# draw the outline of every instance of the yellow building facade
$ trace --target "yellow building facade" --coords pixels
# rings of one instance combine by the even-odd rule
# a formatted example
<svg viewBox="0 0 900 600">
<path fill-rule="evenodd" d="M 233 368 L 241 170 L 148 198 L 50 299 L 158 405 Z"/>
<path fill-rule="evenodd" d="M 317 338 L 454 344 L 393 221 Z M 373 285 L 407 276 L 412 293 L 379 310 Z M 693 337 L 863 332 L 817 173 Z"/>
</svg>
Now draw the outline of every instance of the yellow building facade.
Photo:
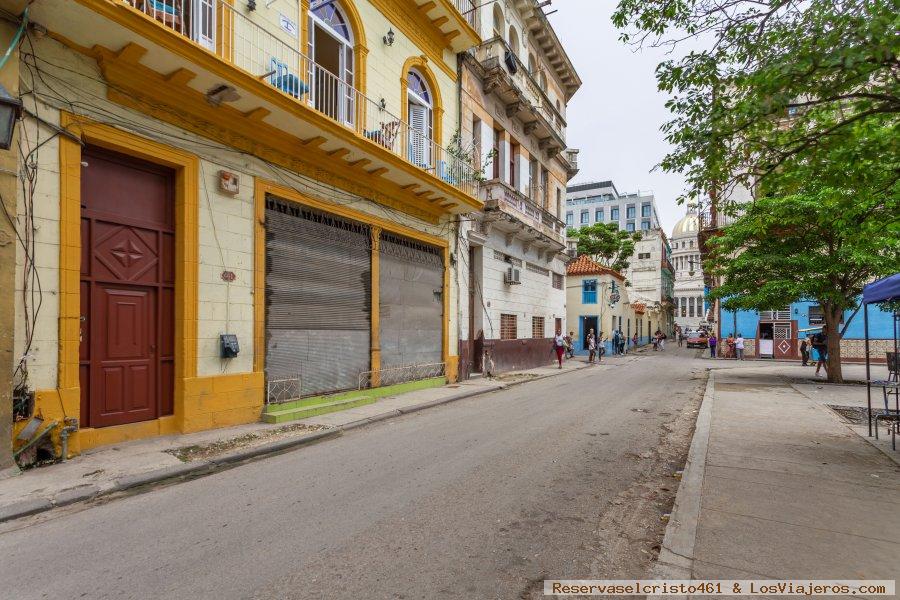
<svg viewBox="0 0 900 600">
<path fill-rule="evenodd" d="M 17 201 L 18 231 L 27 233 L 17 255 L 16 291 L 14 447 L 23 448 L 34 438 L 20 433 L 37 416 L 58 454 L 64 437 L 70 455 L 97 446 L 155 435 L 193 431 L 257 421 L 269 401 L 379 385 L 425 358 L 432 371 L 454 381 L 458 369 L 455 279 L 450 252 L 457 215 L 482 208 L 473 166 L 451 143 L 459 127 L 456 107 L 457 53 L 481 42 L 474 19 L 459 0 L 438 0 L 420 6 L 412 0 L 71 0 L 36 0 L 27 7 L 15 6 L 25 32 L 17 61 L 25 113 L 20 125 L 23 185 Z M 326 360 L 347 366 L 332 378 L 323 365 Z"/>
</svg>

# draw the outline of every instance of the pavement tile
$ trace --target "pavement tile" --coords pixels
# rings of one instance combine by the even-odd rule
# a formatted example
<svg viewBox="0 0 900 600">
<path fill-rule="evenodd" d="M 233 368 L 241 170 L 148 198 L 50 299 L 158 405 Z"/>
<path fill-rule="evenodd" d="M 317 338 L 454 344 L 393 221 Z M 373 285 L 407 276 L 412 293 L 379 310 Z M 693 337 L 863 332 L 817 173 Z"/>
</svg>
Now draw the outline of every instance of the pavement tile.
<svg viewBox="0 0 900 600">
<path fill-rule="evenodd" d="M 758 573 L 767 573 L 776 578 L 841 579 L 894 579 L 897 575 L 897 566 L 900 562 L 900 543 L 890 542 L 805 526 L 787 524 L 778 521 L 746 516 L 704 508 L 698 528 L 698 536 L 694 557 L 702 561 Z M 861 520 L 873 517 L 860 512 L 856 516 Z M 783 507 L 771 516 L 776 520 L 780 515 Z M 829 513 L 820 514 L 824 521 L 830 520 Z"/>
</svg>

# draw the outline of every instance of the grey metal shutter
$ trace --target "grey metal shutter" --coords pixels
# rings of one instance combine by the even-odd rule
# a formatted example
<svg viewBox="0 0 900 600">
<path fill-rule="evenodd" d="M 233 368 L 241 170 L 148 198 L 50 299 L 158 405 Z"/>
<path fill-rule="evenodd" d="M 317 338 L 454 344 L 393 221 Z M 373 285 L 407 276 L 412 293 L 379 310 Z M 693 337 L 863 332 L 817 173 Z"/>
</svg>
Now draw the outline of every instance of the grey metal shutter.
<svg viewBox="0 0 900 600">
<path fill-rule="evenodd" d="M 368 227 L 269 196 L 266 202 L 266 371 L 267 381 L 299 378 L 300 382 L 295 397 L 357 388 L 359 373 L 370 370 L 371 294 L 371 241 Z"/>
<path fill-rule="evenodd" d="M 425 364 L 442 362 L 443 310 L 443 261 L 440 249 L 390 234 L 382 233 L 380 244 L 380 339 L 382 368 Z"/>
</svg>

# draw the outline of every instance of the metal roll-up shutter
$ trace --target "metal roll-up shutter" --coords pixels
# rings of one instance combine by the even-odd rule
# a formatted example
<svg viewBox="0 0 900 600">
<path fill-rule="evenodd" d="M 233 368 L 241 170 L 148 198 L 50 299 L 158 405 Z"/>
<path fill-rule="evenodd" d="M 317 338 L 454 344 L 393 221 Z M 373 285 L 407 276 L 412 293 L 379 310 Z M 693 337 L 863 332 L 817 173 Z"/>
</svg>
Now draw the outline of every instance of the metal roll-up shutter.
<svg viewBox="0 0 900 600">
<path fill-rule="evenodd" d="M 443 309 L 443 262 L 441 249 L 390 234 L 382 233 L 380 244 L 380 313 L 379 326 L 382 369 L 401 366 L 430 364 L 442 362 Z"/>
<path fill-rule="evenodd" d="M 294 397 L 357 388 L 359 373 L 370 370 L 371 294 L 371 242 L 369 229 L 365 226 L 272 197 L 266 197 L 266 376 L 269 382 L 299 379 Z"/>
</svg>

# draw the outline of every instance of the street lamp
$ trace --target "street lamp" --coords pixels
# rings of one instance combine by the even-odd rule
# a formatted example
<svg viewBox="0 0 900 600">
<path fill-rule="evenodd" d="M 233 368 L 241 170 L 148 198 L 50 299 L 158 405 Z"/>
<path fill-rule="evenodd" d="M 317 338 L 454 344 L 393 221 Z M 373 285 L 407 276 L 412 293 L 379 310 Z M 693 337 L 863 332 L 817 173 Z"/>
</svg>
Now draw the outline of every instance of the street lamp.
<svg viewBox="0 0 900 600">
<path fill-rule="evenodd" d="M 7 150 L 10 148 L 15 129 L 16 121 L 20 118 L 23 105 L 21 99 L 11 96 L 4 86 L 0 85 L 0 149 Z"/>
</svg>

